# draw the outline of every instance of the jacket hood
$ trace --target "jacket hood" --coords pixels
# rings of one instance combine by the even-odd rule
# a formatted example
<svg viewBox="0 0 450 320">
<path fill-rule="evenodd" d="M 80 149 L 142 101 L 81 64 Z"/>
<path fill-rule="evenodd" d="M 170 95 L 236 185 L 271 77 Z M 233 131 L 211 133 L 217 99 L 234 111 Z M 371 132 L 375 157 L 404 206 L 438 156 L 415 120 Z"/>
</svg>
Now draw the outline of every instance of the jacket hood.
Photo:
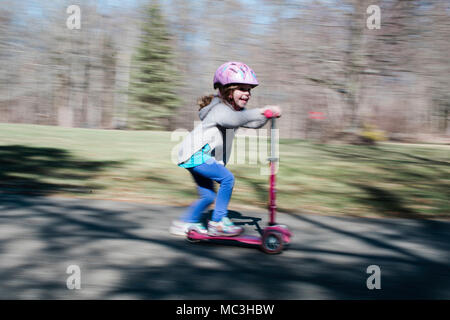
<svg viewBox="0 0 450 320">
<path fill-rule="evenodd" d="M 213 107 L 222 102 L 220 98 L 217 96 L 215 96 L 212 100 L 210 104 L 207 106 L 202 108 L 199 112 L 199 116 L 200 120 L 203 120 L 208 114 L 212 109 Z"/>
</svg>

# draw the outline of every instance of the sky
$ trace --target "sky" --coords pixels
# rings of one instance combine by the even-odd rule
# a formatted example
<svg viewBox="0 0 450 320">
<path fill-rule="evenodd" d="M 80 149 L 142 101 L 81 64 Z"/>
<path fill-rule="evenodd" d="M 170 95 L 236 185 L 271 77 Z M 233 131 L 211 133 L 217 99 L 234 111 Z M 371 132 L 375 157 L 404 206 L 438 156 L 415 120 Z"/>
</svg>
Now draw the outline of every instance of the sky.
<svg viewBox="0 0 450 320">
<path fill-rule="evenodd" d="M 144 4 L 150 2 L 149 0 L 55 0 L 48 1 L 36 0 L 24 0 L 18 1 L 14 0 L 10 0 L 18 10 L 14 10 L 17 12 L 16 23 L 21 24 L 25 24 L 24 20 L 28 17 L 32 18 L 38 21 L 41 19 L 45 20 L 47 11 L 50 9 L 62 10 L 71 4 L 78 4 L 81 8 L 81 12 L 83 15 L 83 2 L 88 1 L 90 5 L 95 3 L 99 12 L 107 14 L 113 10 L 117 12 L 117 9 L 129 9 L 138 8 Z M 291 18 L 301 12 L 302 6 L 313 1 L 311 0 L 284 0 L 285 5 L 281 9 L 275 4 L 270 3 L 270 1 L 256 0 L 239 0 L 244 9 L 238 15 L 242 18 L 251 20 L 249 32 L 256 35 L 262 35 L 269 31 L 272 24 L 276 22 L 277 18 L 276 13 L 278 11 L 282 18 Z M 205 0 L 189 0 L 186 2 L 193 5 L 191 7 L 194 15 L 195 13 L 198 19 L 202 19 L 202 12 L 205 6 Z M 164 12 L 171 18 L 178 19 L 172 15 L 175 4 L 175 0 L 159 0 Z M 197 32 L 193 37 L 193 45 L 206 45 L 208 40 L 202 39 L 202 32 Z M 336 0 L 319 0 L 331 6 L 336 4 Z M 61 14 L 66 15 L 65 9 Z"/>
<path fill-rule="evenodd" d="M 51 4 L 60 5 L 79 4 L 82 8 L 82 1 L 72 0 L 73 1 L 61 0 L 44 1 L 40 0 L 22 0 L 17 2 L 23 13 L 37 18 L 45 16 L 45 8 L 51 6 Z M 243 6 L 248 8 L 248 12 L 254 16 L 256 24 L 266 24 L 271 22 L 271 16 L 270 12 L 274 7 L 274 5 L 269 5 L 267 2 L 259 0 L 239 0 L 243 5 Z M 140 6 L 142 4 L 148 2 L 145 0 L 96 0 L 89 3 L 96 3 L 99 11 L 105 11 L 105 14 L 109 9 L 124 8 L 131 8 Z M 288 3 L 288 8 L 292 5 L 300 5 L 311 1 L 307 0 L 291 0 L 286 3 Z M 282 10 L 281 15 L 286 18 L 291 17 L 293 10 Z M 172 1 L 168 0 L 160 0 L 160 3 L 164 6 L 171 5 Z M 203 1 L 199 0 L 190 0 L 190 3 L 200 5 Z M 256 13 L 258 14 L 252 14 L 252 12 Z"/>
</svg>

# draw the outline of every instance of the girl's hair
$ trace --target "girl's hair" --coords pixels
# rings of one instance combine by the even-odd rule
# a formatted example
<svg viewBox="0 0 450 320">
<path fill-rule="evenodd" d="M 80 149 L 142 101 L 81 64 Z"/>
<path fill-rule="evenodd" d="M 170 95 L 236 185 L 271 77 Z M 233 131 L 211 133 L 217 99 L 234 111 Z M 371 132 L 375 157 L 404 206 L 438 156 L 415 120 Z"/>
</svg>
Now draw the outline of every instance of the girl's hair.
<svg viewBox="0 0 450 320">
<path fill-rule="evenodd" d="M 220 98 L 225 102 L 229 104 L 231 104 L 232 97 L 231 100 L 229 97 L 232 92 L 240 86 L 236 85 L 228 85 L 226 86 L 219 86 L 219 98 Z M 216 95 L 212 94 L 210 95 L 204 96 L 198 99 L 199 110 L 200 110 L 204 107 L 208 106 Z"/>
<path fill-rule="evenodd" d="M 212 94 L 211 95 L 200 97 L 197 102 L 199 106 L 199 110 L 200 110 L 204 107 L 205 107 L 210 104 L 212 100 L 215 96 L 216 95 Z"/>
</svg>

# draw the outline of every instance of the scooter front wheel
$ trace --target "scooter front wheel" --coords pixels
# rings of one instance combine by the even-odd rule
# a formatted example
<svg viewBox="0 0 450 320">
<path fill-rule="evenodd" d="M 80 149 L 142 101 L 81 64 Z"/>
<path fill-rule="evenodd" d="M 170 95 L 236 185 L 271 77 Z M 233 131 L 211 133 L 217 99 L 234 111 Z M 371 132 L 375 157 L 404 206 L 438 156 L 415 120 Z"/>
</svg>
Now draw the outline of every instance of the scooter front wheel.
<svg viewBox="0 0 450 320">
<path fill-rule="evenodd" d="M 283 249 L 283 238 L 281 234 L 281 233 L 274 231 L 268 231 L 263 234 L 262 240 L 261 247 L 264 252 L 268 254 L 276 254 L 280 253 Z"/>
</svg>

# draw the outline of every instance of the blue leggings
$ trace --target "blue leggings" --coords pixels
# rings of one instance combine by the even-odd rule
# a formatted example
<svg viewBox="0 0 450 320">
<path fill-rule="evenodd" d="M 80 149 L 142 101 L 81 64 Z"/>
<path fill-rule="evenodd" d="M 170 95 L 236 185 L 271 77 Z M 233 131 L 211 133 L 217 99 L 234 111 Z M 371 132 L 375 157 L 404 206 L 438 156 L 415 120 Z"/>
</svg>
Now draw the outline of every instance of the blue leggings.
<svg viewBox="0 0 450 320">
<path fill-rule="evenodd" d="M 234 185 L 234 177 L 232 173 L 222 165 L 218 163 L 213 159 L 209 159 L 206 163 L 190 168 L 187 168 L 192 175 L 197 185 L 199 195 L 199 199 L 192 204 L 184 214 L 181 219 L 182 221 L 189 222 L 199 222 L 203 212 L 208 206 L 216 200 L 216 202 L 212 217 L 212 221 L 219 222 L 223 217 L 227 216 L 227 209 L 231 196 Z M 216 194 L 213 181 L 219 182 L 220 186 L 216 199 Z"/>
</svg>

